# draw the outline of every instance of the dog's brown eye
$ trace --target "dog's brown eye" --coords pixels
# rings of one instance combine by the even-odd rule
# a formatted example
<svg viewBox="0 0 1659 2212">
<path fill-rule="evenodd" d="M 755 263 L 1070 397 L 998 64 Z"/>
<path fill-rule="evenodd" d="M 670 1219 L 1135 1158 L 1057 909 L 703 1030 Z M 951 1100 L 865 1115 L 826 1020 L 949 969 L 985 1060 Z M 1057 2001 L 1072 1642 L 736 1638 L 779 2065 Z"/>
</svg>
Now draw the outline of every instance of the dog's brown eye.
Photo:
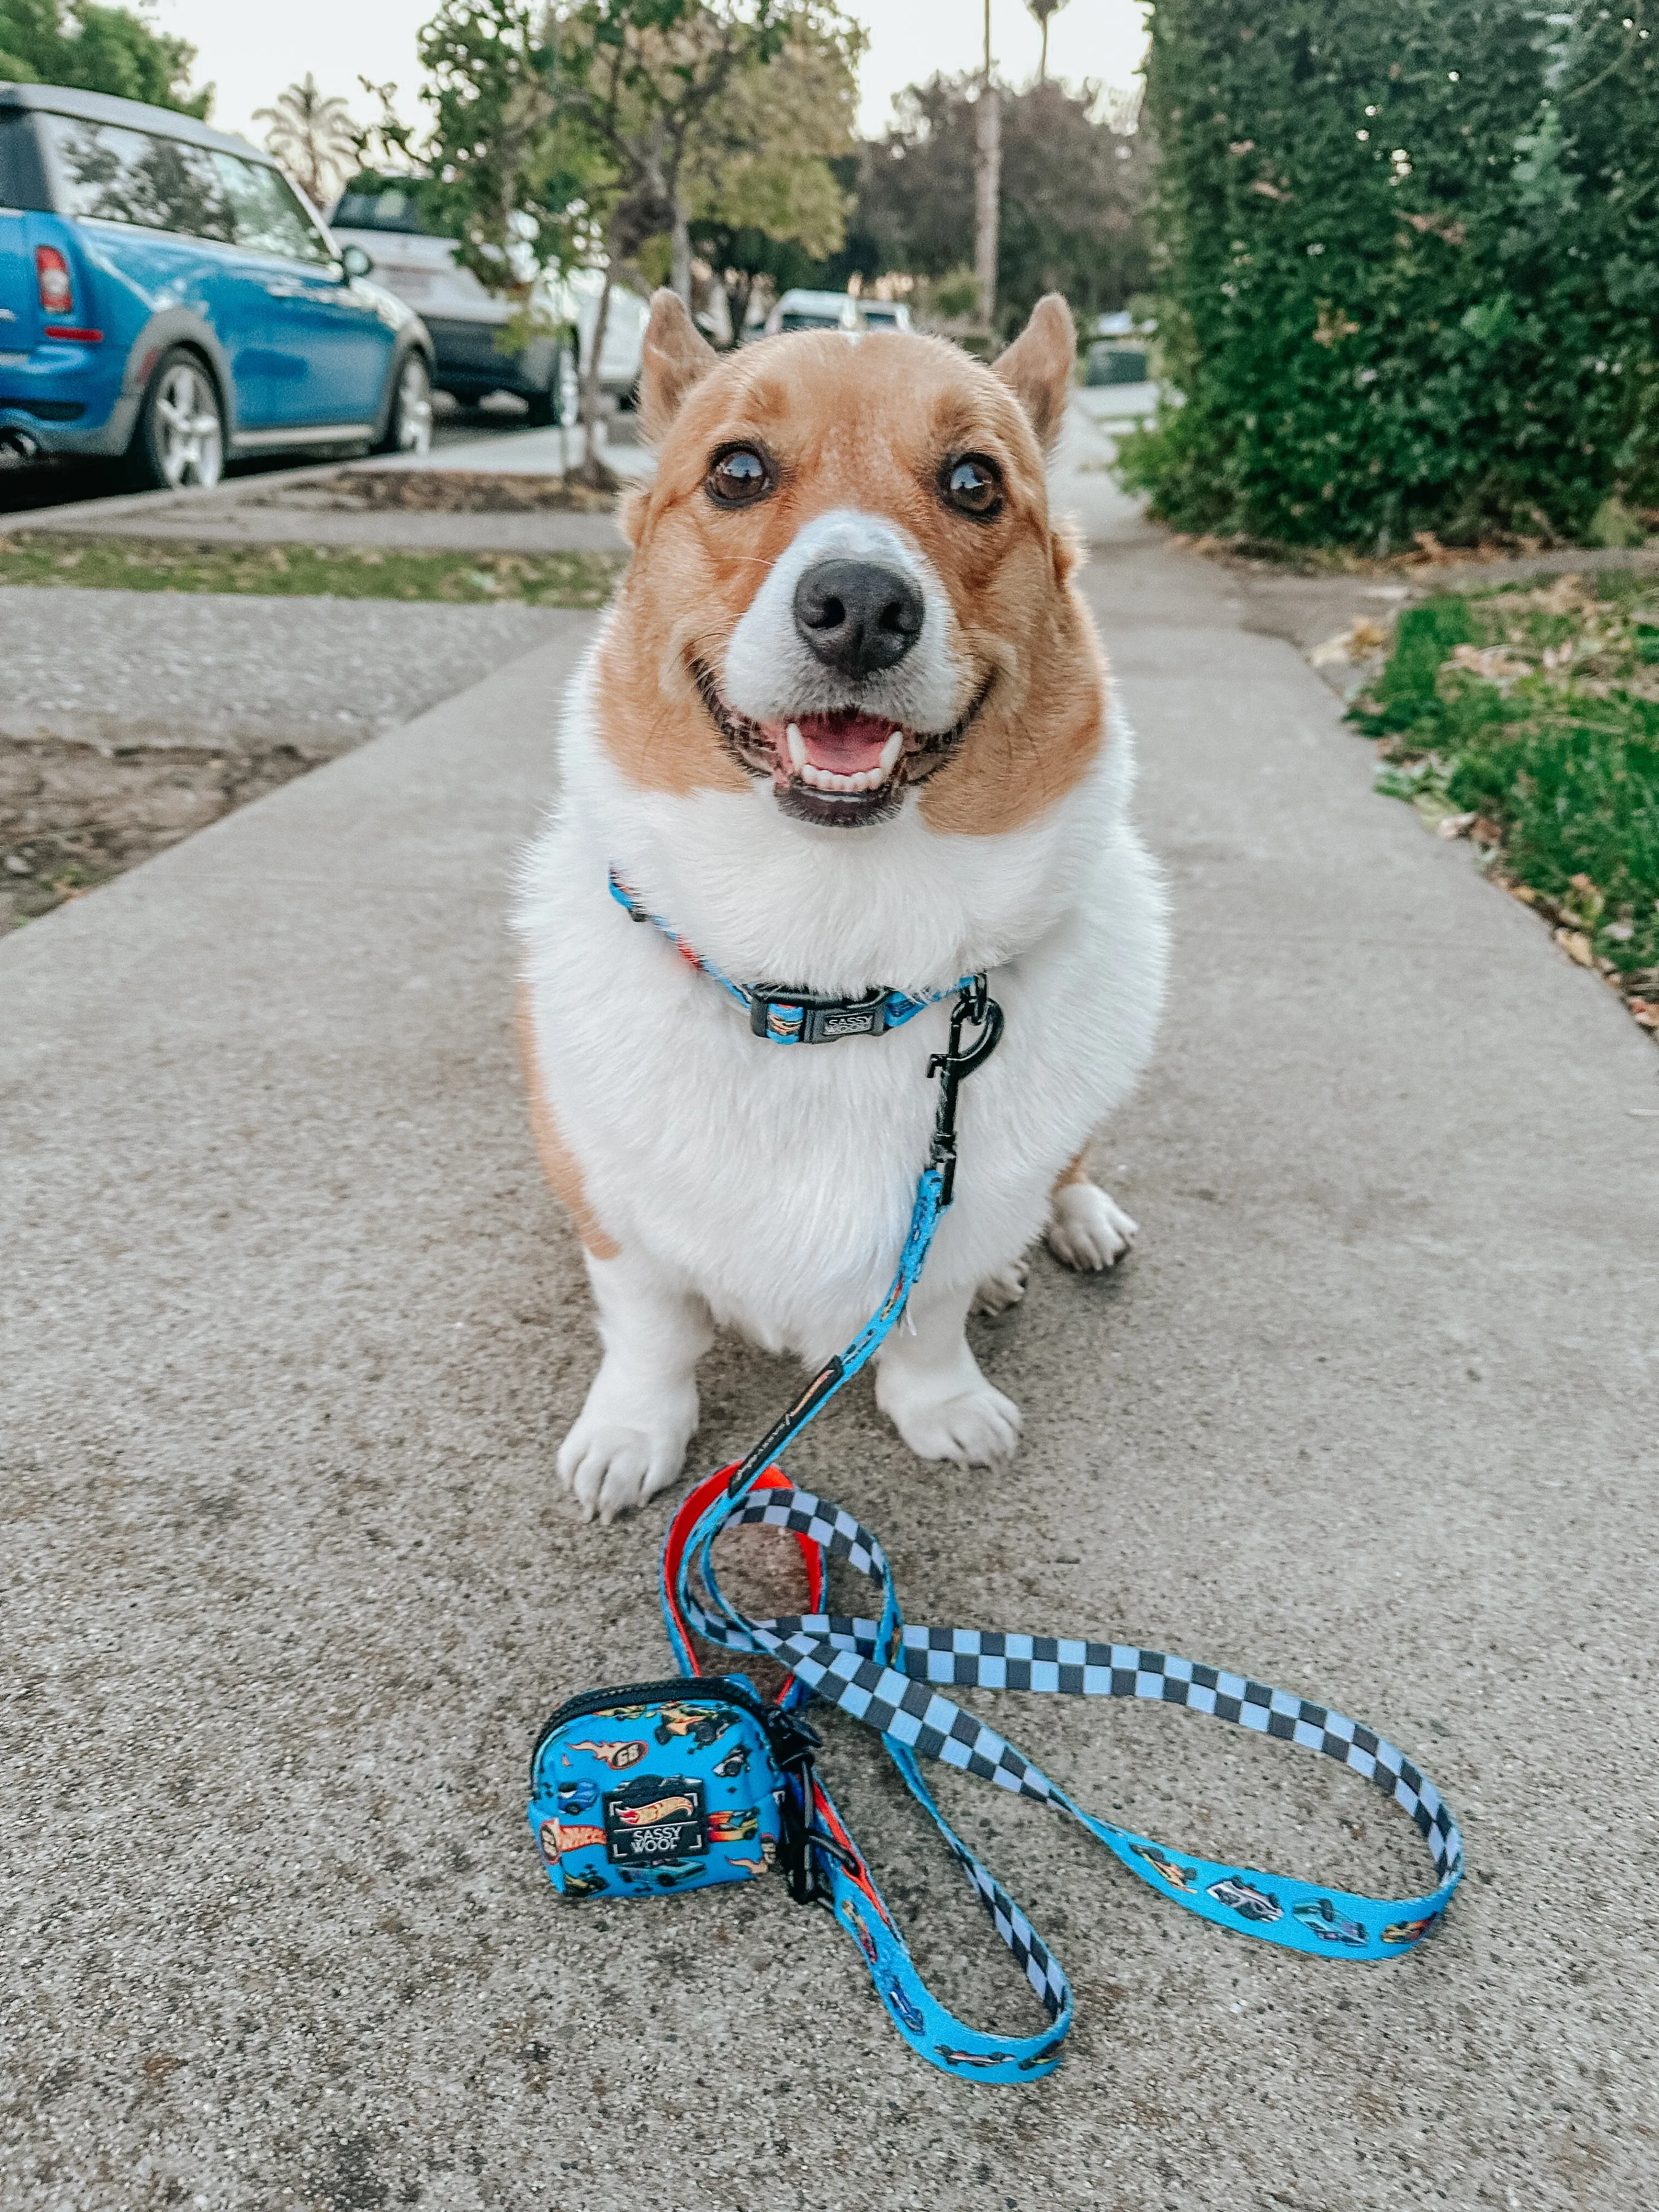
<svg viewBox="0 0 1659 2212">
<path fill-rule="evenodd" d="M 737 445 L 717 453 L 711 463 L 707 480 L 707 489 L 716 502 L 732 507 L 754 502 L 771 488 L 772 474 L 763 454 L 752 447 Z"/>
<path fill-rule="evenodd" d="M 949 503 L 962 512 L 983 519 L 994 514 L 1002 505 L 1002 479 L 995 463 L 981 454 L 966 454 L 947 463 L 944 473 L 943 490 Z"/>
</svg>

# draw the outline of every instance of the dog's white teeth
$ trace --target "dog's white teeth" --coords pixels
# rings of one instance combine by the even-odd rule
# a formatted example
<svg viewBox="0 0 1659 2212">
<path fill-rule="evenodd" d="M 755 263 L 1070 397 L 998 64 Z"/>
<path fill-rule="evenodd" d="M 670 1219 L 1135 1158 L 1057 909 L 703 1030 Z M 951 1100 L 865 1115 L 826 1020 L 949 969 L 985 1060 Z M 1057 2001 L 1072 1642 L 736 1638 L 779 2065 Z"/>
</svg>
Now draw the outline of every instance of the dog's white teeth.
<svg viewBox="0 0 1659 2212">
<path fill-rule="evenodd" d="M 786 738 L 792 764 L 797 775 L 804 775 L 807 769 L 807 759 L 803 739 L 797 725 L 792 722 L 787 726 Z"/>
<path fill-rule="evenodd" d="M 821 769 L 812 763 L 804 762 L 798 765 L 801 779 L 811 787 L 835 793 L 849 793 L 865 787 L 862 777 L 844 776 L 833 772 Z"/>
<path fill-rule="evenodd" d="M 878 759 L 878 777 L 884 777 L 894 767 L 902 749 L 904 740 L 902 730 L 895 728 L 883 749 Z"/>
</svg>

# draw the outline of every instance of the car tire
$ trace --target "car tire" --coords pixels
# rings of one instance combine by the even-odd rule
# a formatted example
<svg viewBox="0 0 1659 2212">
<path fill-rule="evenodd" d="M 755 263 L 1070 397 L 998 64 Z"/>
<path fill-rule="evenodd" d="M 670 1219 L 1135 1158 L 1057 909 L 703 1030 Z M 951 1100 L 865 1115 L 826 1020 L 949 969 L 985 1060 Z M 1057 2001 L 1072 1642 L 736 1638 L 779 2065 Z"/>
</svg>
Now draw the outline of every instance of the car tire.
<svg viewBox="0 0 1659 2212">
<path fill-rule="evenodd" d="M 431 449 L 433 424 L 433 386 L 428 363 L 417 349 L 408 352 L 394 369 L 395 379 L 385 431 L 375 450 L 384 453 L 422 456 Z"/>
<path fill-rule="evenodd" d="M 129 477 L 140 489 L 173 489 L 216 484 L 223 474 L 225 444 L 223 410 L 215 382 L 201 356 L 186 348 L 178 347 L 163 355 L 146 388 L 127 458 Z"/>
</svg>

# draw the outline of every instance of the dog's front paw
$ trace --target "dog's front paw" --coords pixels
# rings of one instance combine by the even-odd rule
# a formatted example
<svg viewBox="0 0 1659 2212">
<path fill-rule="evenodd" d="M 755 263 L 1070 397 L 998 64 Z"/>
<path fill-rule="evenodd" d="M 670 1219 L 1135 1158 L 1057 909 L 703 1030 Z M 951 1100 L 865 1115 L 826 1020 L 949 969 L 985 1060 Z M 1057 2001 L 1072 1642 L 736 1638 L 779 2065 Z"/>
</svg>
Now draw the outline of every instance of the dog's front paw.
<svg viewBox="0 0 1659 2212">
<path fill-rule="evenodd" d="M 1018 1405 L 982 1379 L 973 1388 L 933 1401 L 891 1389 L 884 1395 L 883 1405 L 907 1446 L 925 1461 L 949 1461 L 961 1466 L 1000 1467 L 1012 1458 L 1018 1442 L 1022 1418 Z"/>
<path fill-rule="evenodd" d="M 969 1311 L 981 1315 L 996 1315 L 1008 1310 L 1024 1298 L 1030 1262 L 1022 1255 L 981 1279 L 975 1290 Z"/>
<path fill-rule="evenodd" d="M 682 1470 L 690 1431 L 681 1421 L 635 1425 L 585 1411 L 567 1436 L 556 1456 L 558 1477 L 575 1498 L 584 1521 L 590 1522 L 597 1516 L 608 1527 L 618 1513 L 632 1510 L 677 1480 Z"/>
<path fill-rule="evenodd" d="M 1049 1250 L 1064 1264 L 1076 1270 L 1095 1272 L 1109 1268 L 1130 1249 L 1139 1225 L 1097 1184 L 1085 1181 L 1062 1184 L 1054 1193 L 1046 1236 Z"/>
</svg>

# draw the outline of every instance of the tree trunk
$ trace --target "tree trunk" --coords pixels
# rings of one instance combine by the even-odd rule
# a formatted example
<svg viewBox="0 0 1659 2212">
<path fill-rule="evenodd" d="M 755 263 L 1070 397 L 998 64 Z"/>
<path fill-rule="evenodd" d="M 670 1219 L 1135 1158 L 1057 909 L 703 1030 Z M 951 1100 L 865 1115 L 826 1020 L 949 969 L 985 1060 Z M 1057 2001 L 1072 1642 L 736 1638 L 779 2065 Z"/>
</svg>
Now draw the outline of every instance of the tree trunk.
<svg viewBox="0 0 1659 2212">
<path fill-rule="evenodd" d="M 747 324 L 749 307 L 754 288 L 755 277 L 751 271 L 738 271 L 734 283 L 732 272 L 728 272 L 726 282 L 729 314 L 732 321 L 733 347 L 741 345 Z"/>
<path fill-rule="evenodd" d="M 999 93 L 988 76 L 975 104 L 976 143 L 975 206 L 975 268 L 980 288 L 981 319 L 988 328 L 994 325 L 998 254 L 1000 143 Z"/>
<path fill-rule="evenodd" d="M 673 211 L 672 232 L 672 286 L 690 310 L 692 305 L 691 249 L 689 229 L 689 216 L 677 179 L 672 198 Z"/>
<path fill-rule="evenodd" d="M 603 348 L 607 331 L 616 255 L 614 250 L 608 250 L 587 365 L 581 380 L 581 413 L 585 435 L 585 452 L 581 477 L 584 482 L 598 489 L 613 489 L 615 479 L 599 451 L 599 429 L 602 392 L 600 377 Z M 608 248 L 614 248 L 614 240 L 607 240 Z"/>
</svg>

